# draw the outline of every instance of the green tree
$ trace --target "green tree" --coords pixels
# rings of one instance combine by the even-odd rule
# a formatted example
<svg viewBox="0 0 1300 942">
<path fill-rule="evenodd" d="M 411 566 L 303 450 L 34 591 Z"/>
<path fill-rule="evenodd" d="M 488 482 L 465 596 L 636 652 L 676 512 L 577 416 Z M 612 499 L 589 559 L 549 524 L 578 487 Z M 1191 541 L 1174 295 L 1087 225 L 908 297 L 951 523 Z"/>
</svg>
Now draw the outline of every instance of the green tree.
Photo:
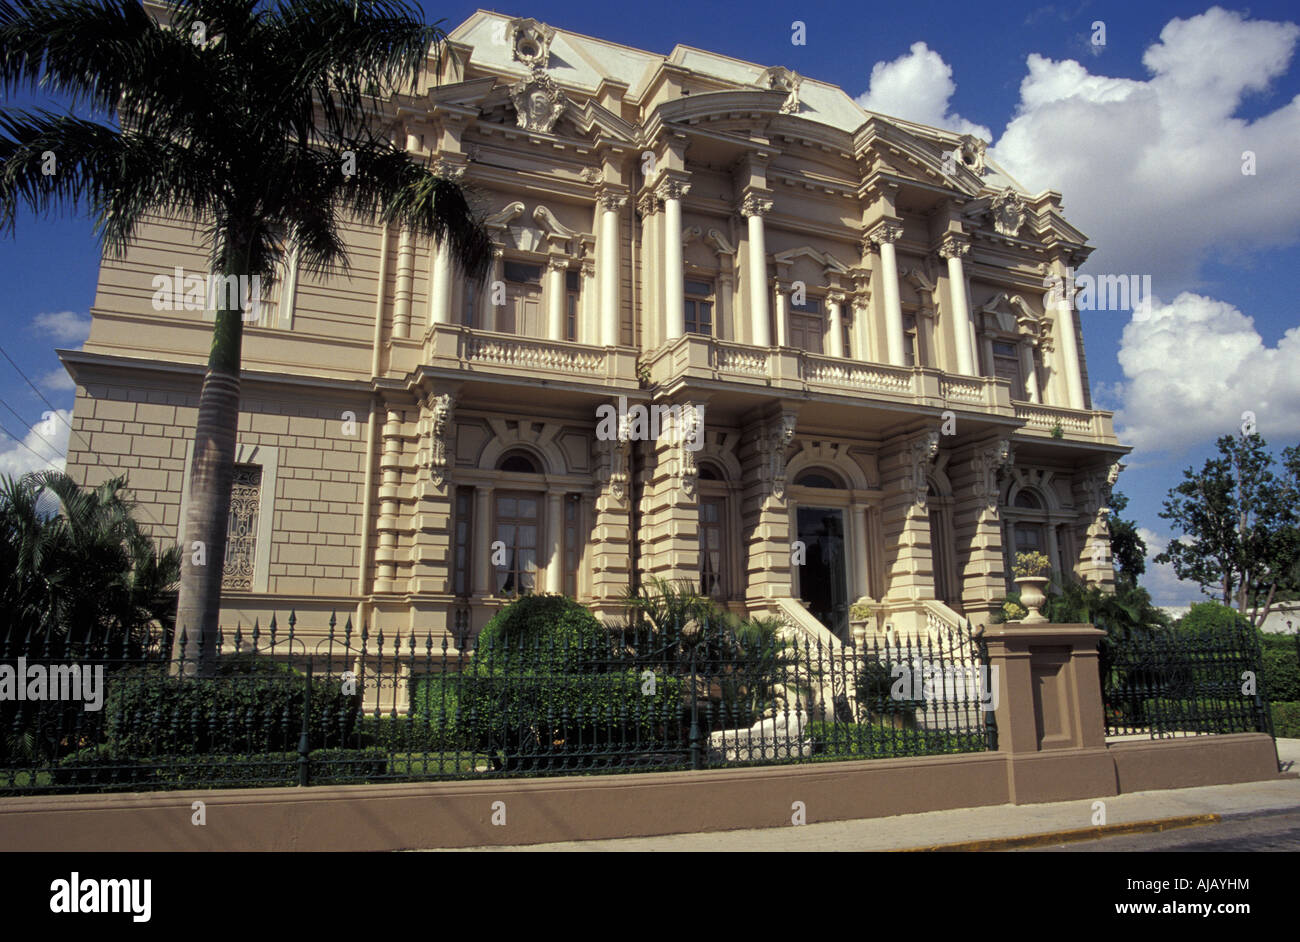
<svg viewBox="0 0 1300 942">
<path fill-rule="evenodd" d="M 1300 502 L 1300 448 L 1288 448 L 1283 454 L 1283 474 L 1273 474 L 1274 459 L 1261 435 L 1253 434 L 1218 438 L 1219 457 L 1208 459 L 1199 473 L 1188 467 L 1180 484 L 1170 490 L 1161 516 L 1183 532 L 1185 538 L 1175 539 L 1155 561 L 1171 563 L 1177 577 L 1199 584 L 1203 591 L 1235 609 L 1257 627 L 1263 623 L 1280 592 L 1290 592 L 1300 586 L 1297 559 L 1300 554 L 1297 507 Z"/>
<path fill-rule="evenodd" d="M 457 183 L 436 174 L 372 127 L 392 124 L 384 103 L 392 91 L 414 91 L 430 60 L 444 54 L 445 33 L 426 24 L 407 0 L 174 0 L 150 5 L 102 0 L 0 0 L 0 88 L 29 87 L 68 97 L 100 120 L 46 111 L 0 114 L 0 229 L 13 229 L 19 204 L 43 213 L 66 204 L 88 203 L 107 251 L 122 256 L 140 223 L 149 215 L 193 217 L 208 228 L 211 272 L 221 277 L 273 279 L 276 264 L 293 245 L 305 272 L 347 272 L 349 257 L 339 227 L 345 218 L 403 226 L 447 244 L 452 258 L 468 276 L 481 277 L 491 262 L 491 239 Z M 242 290 L 219 292 L 209 363 L 200 393 L 187 520 L 178 619 L 185 630 L 204 639 L 193 668 L 206 673 L 214 660 L 239 408 L 242 330 L 249 301 Z"/>
<path fill-rule="evenodd" d="M 1122 518 L 1118 515 L 1126 508 L 1129 502 L 1127 497 L 1119 492 L 1114 492 L 1110 499 L 1111 514 L 1108 522 L 1111 539 L 1111 550 L 1118 577 L 1136 586 L 1138 578 L 1145 573 L 1145 560 L 1147 549 L 1145 542 L 1138 533 L 1136 521 Z"/>
</svg>

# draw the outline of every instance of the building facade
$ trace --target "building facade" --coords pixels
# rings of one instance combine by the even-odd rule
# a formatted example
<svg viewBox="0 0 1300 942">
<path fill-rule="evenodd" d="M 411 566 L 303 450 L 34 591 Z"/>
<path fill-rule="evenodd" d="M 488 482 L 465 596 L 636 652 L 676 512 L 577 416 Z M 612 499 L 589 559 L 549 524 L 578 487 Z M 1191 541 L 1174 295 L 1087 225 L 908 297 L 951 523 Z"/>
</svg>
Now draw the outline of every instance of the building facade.
<svg viewBox="0 0 1300 942">
<path fill-rule="evenodd" d="M 850 603 L 862 598 L 875 612 L 871 630 L 909 632 L 967 617 L 984 621 L 1006 591 L 1010 554 L 1037 548 L 1059 569 L 1104 584 L 1112 579 L 1105 504 L 1122 456 L 1109 413 L 1093 409 L 1073 292 L 1055 286 L 1091 252 L 1084 236 L 1063 219 L 1059 193 L 1028 194 L 986 157 L 984 141 L 863 111 L 839 87 L 680 45 L 666 57 L 480 10 L 450 34 L 453 56 L 421 85 L 387 102 L 388 131 L 411 152 L 472 189 L 497 243 L 493 274 L 482 284 L 460 278 L 445 250 L 394 228 L 356 222 L 345 230 L 352 268 L 346 277 L 311 277 L 290 256 L 246 331 L 238 464 L 227 553 L 223 625 L 297 610 L 301 625 L 321 625 L 331 610 L 388 633 L 445 633 L 458 645 L 507 600 L 526 591 L 564 592 L 609 615 L 632 584 L 654 577 L 689 580 L 736 612 L 783 614 L 811 636 L 845 636 Z M 87 484 L 124 471 L 156 538 L 181 541 L 191 443 L 212 320 L 182 287 L 207 273 L 201 230 L 188 220 L 156 219 L 123 260 L 103 262 L 88 343 L 61 356 L 78 384 L 68 471 Z"/>
</svg>

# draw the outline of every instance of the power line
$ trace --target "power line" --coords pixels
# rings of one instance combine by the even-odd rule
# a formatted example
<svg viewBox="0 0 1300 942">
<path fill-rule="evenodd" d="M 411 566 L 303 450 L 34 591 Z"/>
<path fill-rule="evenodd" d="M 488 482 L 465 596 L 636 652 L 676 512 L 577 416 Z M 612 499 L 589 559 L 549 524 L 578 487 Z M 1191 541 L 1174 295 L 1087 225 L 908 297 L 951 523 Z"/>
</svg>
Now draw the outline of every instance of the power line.
<svg viewBox="0 0 1300 942">
<path fill-rule="evenodd" d="M 63 417 L 61 411 L 51 403 L 10 356 L 0 344 L 0 353 L 15 369 L 28 385 L 49 408 L 75 433 L 67 419 Z"/>
<path fill-rule="evenodd" d="M 18 444 L 30 452 L 40 460 L 50 465 L 50 467 L 57 471 L 58 467 L 52 459 L 41 455 L 29 446 L 22 440 L 10 433 L 4 426 L 0 425 L 0 432 L 12 439 Z"/>
<path fill-rule="evenodd" d="M 34 425 L 27 423 L 25 419 L 4 400 L 0 397 L 0 404 L 10 412 L 44 443 L 57 453 L 59 449 L 39 432 L 37 432 Z"/>
</svg>

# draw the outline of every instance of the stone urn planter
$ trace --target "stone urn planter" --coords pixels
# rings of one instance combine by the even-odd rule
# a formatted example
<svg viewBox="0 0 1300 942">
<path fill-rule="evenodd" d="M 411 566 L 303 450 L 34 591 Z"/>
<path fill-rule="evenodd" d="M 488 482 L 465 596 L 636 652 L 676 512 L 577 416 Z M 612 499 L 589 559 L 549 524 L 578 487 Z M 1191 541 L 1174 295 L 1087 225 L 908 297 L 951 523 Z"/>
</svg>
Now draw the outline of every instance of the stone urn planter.
<svg viewBox="0 0 1300 942">
<path fill-rule="evenodd" d="M 1046 600 L 1044 589 L 1049 580 L 1049 562 L 1046 556 L 1038 552 L 1018 553 L 1014 564 L 1014 580 L 1020 592 L 1022 605 L 1029 612 L 1020 622 L 1027 624 L 1040 624 L 1049 620 L 1041 614 L 1040 609 Z"/>
<path fill-rule="evenodd" d="M 1015 583 L 1020 591 L 1021 604 L 1029 612 L 1020 622 L 1026 624 L 1035 624 L 1044 623 L 1049 620 L 1038 611 L 1046 600 L 1044 589 L 1049 580 L 1047 576 L 1024 576 L 1015 578 Z"/>
</svg>

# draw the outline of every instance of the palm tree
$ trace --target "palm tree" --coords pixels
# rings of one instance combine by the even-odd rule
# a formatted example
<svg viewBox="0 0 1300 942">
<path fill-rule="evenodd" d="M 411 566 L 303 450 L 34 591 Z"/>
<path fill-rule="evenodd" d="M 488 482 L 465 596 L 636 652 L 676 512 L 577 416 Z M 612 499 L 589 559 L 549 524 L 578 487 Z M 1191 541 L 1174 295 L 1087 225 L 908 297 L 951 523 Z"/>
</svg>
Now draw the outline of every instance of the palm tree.
<svg viewBox="0 0 1300 942">
<path fill-rule="evenodd" d="M 347 272 L 347 252 L 338 227 L 341 215 L 399 225 L 447 244 L 452 258 L 469 277 L 482 277 L 491 261 L 491 239 L 457 183 L 434 174 L 370 126 L 390 93 L 414 88 L 432 53 L 441 57 L 446 36 L 438 26 L 428 26 L 405 0 L 174 0 L 153 4 L 99 0 L 0 0 L 0 88 L 39 87 L 91 106 L 105 122 L 48 112 L 0 114 L 0 231 L 13 228 L 19 203 L 44 212 L 66 203 L 88 202 L 107 251 L 121 256 L 147 214 L 192 216 L 208 227 L 212 271 L 221 277 L 274 277 L 275 265 L 293 245 L 304 270 L 318 273 Z M 214 661 L 239 408 L 241 345 L 246 300 L 240 291 L 222 291 L 217 304 L 210 356 L 199 400 L 180 595 L 177 623 L 190 639 L 188 670 L 206 673 Z"/>
<path fill-rule="evenodd" d="M 34 654 L 48 646 L 59 651 L 88 640 L 113 657 L 141 654 L 150 635 L 169 632 L 175 615 L 181 552 L 176 546 L 160 552 L 133 517 L 134 504 L 125 497 L 127 477 L 115 477 L 94 488 L 83 488 L 61 471 L 0 478 L 0 603 L 5 613 L 9 643 L 25 647 L 30 640 Z"/>
</svg>

